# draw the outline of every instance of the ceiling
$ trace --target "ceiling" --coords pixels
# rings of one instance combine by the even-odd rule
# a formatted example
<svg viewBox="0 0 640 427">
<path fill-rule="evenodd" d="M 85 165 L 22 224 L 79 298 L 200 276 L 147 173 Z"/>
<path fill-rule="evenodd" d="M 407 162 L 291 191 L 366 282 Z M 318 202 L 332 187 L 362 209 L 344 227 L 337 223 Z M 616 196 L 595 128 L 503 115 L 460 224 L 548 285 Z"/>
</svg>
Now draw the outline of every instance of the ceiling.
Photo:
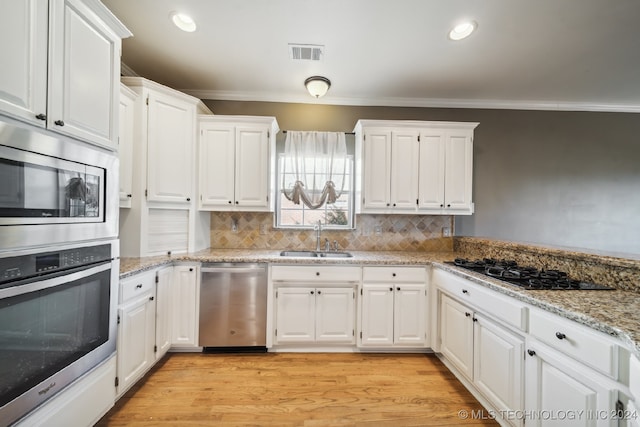
<svg viewBox="0 0 640 427">
<path fill-rule="evenodd" d="M 123 60 L 127 70 L 203 99 L 311 103 L 347 105 L 543 109 L 640 112 L 640 0 L 628 0 L 254 0 L 103 0 L 104 4 L 132 31 L 135 37 L 123 40 Z M 321 61 L 293 61 L 289 55 L 288 43 L 324 45 L 325 52 Z M 302 82 L 312 74 L 330 78 L 332 85 L 327 95 L 317 101 L 306 92 Z M 468 39 L 455 42 L 448 39 L 448 31 L 463 19 L 474 19 L 479 27 Z M 194 33 L 186 33 L 174 27 L 168 16 L 173 10 L 190 14 L 198 26 Z"/>
</svg>

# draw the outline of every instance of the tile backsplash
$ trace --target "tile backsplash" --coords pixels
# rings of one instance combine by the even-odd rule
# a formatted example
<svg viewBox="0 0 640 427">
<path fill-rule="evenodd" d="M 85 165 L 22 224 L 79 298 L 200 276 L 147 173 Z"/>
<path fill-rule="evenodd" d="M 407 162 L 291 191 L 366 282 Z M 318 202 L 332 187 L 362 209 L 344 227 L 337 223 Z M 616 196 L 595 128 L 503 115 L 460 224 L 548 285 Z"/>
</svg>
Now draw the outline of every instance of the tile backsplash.
<svg viewBox="0 0 640 427">
<path fill-rule="evenodd" d="M 340 249 L 358 251 L 380 250 L 385 251 L 453 251 L 453 241 L 452 237 L 443 237 L 443 228 L 453 231 L 453 216 L 421 215 L 382 215 L 362 214 L 356 216 L 356 230 L 323 230 L 321 239 L 329 238 L 330 242 L 337 241 Z M 316 249 L 315 230 L 274 229 L 273 213 L 241 212 L 211 212 L 211 248 L 256 249 Z"/>
</svg>

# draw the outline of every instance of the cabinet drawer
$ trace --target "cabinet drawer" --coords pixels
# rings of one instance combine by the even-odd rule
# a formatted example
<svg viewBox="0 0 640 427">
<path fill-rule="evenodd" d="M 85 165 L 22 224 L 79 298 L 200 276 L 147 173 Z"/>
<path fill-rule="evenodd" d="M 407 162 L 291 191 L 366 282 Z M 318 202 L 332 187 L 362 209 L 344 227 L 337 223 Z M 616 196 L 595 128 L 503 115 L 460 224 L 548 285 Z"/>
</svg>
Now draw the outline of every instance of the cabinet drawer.
<svg viewBox="0 0 640 427">
<path fill-rule="evenodd" d="M 391 266 L 387 267 L 363 267 L 363 282 L 378 282 L 411 283 L 426 283 L 426 269 L 422 267 L 398 267 Z"/>
<path fill-rule="evenodd" d="M 138 274 L 120 281 L 120 303 L 125 303 L 142 295 L 153 290 L 155 282 L 155 271 L 149 271 L 147 272 Z"/>
<path fill-rule="evenodd" d="M 611 338 L 599 332 L 556 315 L 538 310 L 531 310 L 530 317 L 530 334 L 546 344 L 558 350 L 613 378 L 617 377 L 618 346 Z"/>
<path fill-rule="evenodd" d="M 518 300 L 483 287 L 470 281 L 447 272 L 438 269 L 434 269 L 432 275 L 433 282 L 436 286 L 464 302 L 468 303 L 483 313 L 488 314 L 514 327 L 523 331 L 527 331 L 528 310 L 526 306 Z"/>
<path fill-rule="evenodd" d="M 359 282 L 361 275 L 361 268 L 354 266 L 337 266 L 320 265 L 316 266 L 275 266 L 271 267 L 271 278 L 273 282 L 282 281 L 292 281 L 300 283 L 311 282 L 309 283 L 332 282 Z"/>
</svg>

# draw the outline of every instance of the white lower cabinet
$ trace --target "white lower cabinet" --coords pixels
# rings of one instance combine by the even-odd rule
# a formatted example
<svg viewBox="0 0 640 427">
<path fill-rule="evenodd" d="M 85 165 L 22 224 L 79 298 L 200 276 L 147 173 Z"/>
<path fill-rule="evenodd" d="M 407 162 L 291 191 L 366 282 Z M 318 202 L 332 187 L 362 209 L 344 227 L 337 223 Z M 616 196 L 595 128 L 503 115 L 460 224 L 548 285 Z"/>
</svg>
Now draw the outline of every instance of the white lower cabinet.
<svg viewBox="0 0 640 427">
<path fill-rule="evenodd" d="M 560 353 L 532 339 L 527 345 L 526 369 L 527 375 L 527 385 L 526 389 L 528 418 L 526 422 L 526 426 L 619 426 L 616 411 L 618 397 L 617 384 L 610 379 L 569 359 Z"/>
<path fill-rule="evenodd" d="M 372 347 L 376 346 L 385 347 L 392 346 L 421 348 L 427 346 L 427 322 L 426 318 L 427 304 L 426 273 L 424 268 L 408 267 L 364 267 L 361 303 L 360 345 L 364 347 Z"/>
<path fill-rule="evenodd" d="M 289 287 L 281 286 L 276 291 L 276 328 L 274 333 L 276 344 L 295 343 L 328 343 L 353 344 L 355 340 L 355 291 L 353 287 Z"/>
<path fill-rule="evenodd" d="M 449 362 L 462 374 L 499 410 L 506 414 L 510 411 L 521 411 L 524 406 L 523 386 L 524 382 L 524 367 L 523 363 L 524 339 L 443 293 L 440 302 L 440 350 Z M 522 425 L 521 421 L 514 415 L 510 421 L 513 425 Z"/>
<path fill-rule="evenodd" d="M 168 266 L 159 270 L 156 275 L 157 280 L 156 289 L 155 349 L 155 359 L 157 360 L 163 357 L 167 352 L 171 346 L 172 339 L 172 325 L 173 321 L 171 300 L 172 302 L 172 289 L 173 273 L 174 267 Z"/>
<path fill-rule="evenodd" d="M 117 394 L 121 395 L 146 373 L 155 361 L 154 351 L 155 341 L 155 318 L 156 314 L 155 297 L 155 273 L 151 271 L 128 278 L 120 283 L 121 304 L 118 310 L 117 369 Z"/>
<path fill-rule="evenodd" d="M 197 341 L 198 333 L 199 297 L 199 265 L 174 265 L 173 282 L 173 288 L 171 305 L 172 321 L 172 332 L 171 347 L 175 349 L 190 350 L 195 350 L 199 349 Z"/>
</svg>

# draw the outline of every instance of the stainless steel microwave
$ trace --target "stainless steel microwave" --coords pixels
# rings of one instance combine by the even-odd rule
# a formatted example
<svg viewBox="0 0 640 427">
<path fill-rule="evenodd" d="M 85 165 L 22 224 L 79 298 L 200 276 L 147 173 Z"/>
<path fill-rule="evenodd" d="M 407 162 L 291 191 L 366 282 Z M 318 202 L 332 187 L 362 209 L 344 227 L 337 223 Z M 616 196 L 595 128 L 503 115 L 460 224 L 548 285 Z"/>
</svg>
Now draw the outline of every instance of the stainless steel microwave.
<svg viewBox="0 0 640 427">
<path fill-rule="evenodd" d="M 0 237 L 0 250 L 111 238 L 118 238 L 118 159 L 115 153 L 70 138 L 53 136 L 3 119 L 0 123 Z"/>
</svg>

